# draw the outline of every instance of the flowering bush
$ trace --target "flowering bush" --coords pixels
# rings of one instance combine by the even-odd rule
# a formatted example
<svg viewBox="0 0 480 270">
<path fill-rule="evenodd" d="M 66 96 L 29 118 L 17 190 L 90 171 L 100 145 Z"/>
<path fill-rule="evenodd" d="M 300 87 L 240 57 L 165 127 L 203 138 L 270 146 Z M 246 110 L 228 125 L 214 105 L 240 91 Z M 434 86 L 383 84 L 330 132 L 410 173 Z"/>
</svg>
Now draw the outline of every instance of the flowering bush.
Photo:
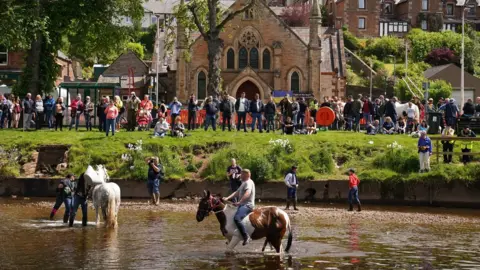
<svg viewBox="0 0 480 270">
<path fill-rule="evenodd" d="M 286 153 L 290 153 L 289 154 L 294 152 L 294 148 L 293 146 L 288 139 L 278 139 L 276 140 L 270 139 L 269 144 L 274 146 L 275 147 L 281 148 L 285 150 Z"/>
<path fill-rule="evenodd" d="M 403 147 L 403 146 L 399 144 L 395 141 L 391 144 L 389 144 L 388 143 L 387 148 L 394 149 L 402 149 Z"/>
</svg>

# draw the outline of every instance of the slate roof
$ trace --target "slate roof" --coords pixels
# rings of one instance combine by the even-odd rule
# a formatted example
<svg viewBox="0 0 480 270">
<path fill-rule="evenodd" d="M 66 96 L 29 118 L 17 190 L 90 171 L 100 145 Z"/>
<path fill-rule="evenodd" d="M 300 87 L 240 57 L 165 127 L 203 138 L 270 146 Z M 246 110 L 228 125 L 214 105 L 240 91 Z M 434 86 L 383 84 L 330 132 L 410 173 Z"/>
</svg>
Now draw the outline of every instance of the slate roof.
<svg viewBox="0 0 480 270">
<path fill-rule="evenodd" d="M 455 65 L 453 64 L 447 64 L 445 65 L 437 66 L 427 69 L 424 73 L 425 78 L 429 79 L 430 78 L 434 76 L 438 73 L 452 65 Z"/>
</svg>

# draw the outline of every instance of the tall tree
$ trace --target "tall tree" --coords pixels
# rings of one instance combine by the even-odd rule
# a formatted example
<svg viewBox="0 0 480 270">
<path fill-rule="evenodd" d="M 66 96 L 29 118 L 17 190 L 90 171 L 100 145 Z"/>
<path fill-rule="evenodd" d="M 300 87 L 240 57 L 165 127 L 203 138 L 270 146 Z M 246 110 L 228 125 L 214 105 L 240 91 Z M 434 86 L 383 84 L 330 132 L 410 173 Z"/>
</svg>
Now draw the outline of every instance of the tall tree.
<svg viewBox="0 0 480 270">
<path fill-rule="evenodd" d="M 175 12 L 176 21 L 185 29 L 188 40 L 190 33 L 198 31 L 207 43 L 209 67 L 207 91 L 209 95 L 219 95 L 221 86 L 220 65 L 221 56 L 224 46 L 224 40 L 220 37 L 220 33 L 228 22 L 232 20 L 238 15 L 244 13 L 248 10 L 254 12 L 253 8 L 257 0 L 246 0 L 247 4 L 240 8 L 235 10 L 231 8 L 225 11 L 221 7 L 219 0 L 193 0 L 186 3 L 182 0 L 180 4 L 176 7 Z M 192 43 L 191 40 L 186 42 L 189 48 Z"/>
<path fill-rule="evenodd" d="M 139 21 L 143 14 L 142 0 L 40 0 L 0 0 L 0 32 L 2 36 L 0 43 L 12 49 L 19 49 L 28 51 L 27 63 L 20 81 L 17 85 L 16 91 L 21 94 L 28 92 L 38 94 L 52 91 L 58 72 L 58 67 L 55 61 L 55 57 L 59 49 L 65 50 L 69 56 L 82 61 L 92 62 L 100 60 L 111 61 L 116 52 L 121 52 L 131 40 L 132 27 L 121 25 L 122 17 L 129 17 Z"/>
</svg>

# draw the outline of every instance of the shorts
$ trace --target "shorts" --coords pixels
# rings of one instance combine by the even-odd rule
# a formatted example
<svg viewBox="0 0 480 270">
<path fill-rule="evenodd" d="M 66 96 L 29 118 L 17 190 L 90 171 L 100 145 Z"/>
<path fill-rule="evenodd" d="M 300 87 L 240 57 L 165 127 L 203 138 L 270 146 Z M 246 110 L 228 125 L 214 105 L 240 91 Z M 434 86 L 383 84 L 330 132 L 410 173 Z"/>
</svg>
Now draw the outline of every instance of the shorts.
<svg viewBox="0 0 480 270">
<path fill-rule="evenodd" d="M 158 179 L 154 179 L 156 180 L 148 180 L 147 185 L 148 190 L 149 194 L 159 193 L 159 188 L 160 180 Z"/>
</svg>

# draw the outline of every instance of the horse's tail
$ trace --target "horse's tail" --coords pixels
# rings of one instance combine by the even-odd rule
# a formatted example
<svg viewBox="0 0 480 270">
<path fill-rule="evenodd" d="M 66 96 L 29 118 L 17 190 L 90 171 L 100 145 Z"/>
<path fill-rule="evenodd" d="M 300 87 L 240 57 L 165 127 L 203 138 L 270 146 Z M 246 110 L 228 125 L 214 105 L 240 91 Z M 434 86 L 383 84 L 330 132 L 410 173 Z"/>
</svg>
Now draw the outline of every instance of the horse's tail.
<svg viewBox="0 0 480 270">
<path fill-rule="evenodd" d="M 112 189 L 110 191 L 109 189 L 108 204 L 107 214 L 106 227 L 109 228 L 115 228 L 117 224 L 116 220 L 116 202 L 115 195 Z"/>
<path fill-rule="evenodd" d="M 290 249 L 292 245 L 293 239 L 292 227 L 291 226 L 290 220 L 288 217 L 287 222 L 288 236 L 286 248 L 285 247 L 285 252 L 289 252 Z"/>
</svg>

